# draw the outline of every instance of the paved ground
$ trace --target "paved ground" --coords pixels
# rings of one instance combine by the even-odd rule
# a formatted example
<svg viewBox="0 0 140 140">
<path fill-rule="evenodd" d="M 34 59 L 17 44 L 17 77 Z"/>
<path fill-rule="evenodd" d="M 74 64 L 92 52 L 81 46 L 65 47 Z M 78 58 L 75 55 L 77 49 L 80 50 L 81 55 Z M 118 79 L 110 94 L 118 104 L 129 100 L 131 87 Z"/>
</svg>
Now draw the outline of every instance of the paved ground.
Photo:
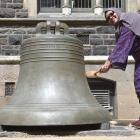
<svg viewBox="0 0 140 140">
<path fill-rule="evenodd" d="M 110 129 L 106 130 L 97 130 L 81 131 L 76 133 L 72 133 L 50 134 L 42 134 L 38 135 L 30 134 L 19 132 L 13 132 L 1 131 L 0 134 L 0 140 L 11 140 L 12 137 L 12 140 L 46 140 L 140 140 L 140 129 L 136 129 L 130 126 L 123 126 L 115 125 L 111 125 Z"/>
<path fill-rule="evenodd" d="M 48 137 L 50 138 L 43 137 L 29 138 L 12 138 L 12 140 L 140 140 L 140 137 L 112 137 L 100 136 L 98 137 L 94 136 L 90 137 L 89 136 L 85 137 L 50 137 L 52 138 Z M 11 140 L 11 138 L 1 138 L 1 140 Z"/>
</svg>

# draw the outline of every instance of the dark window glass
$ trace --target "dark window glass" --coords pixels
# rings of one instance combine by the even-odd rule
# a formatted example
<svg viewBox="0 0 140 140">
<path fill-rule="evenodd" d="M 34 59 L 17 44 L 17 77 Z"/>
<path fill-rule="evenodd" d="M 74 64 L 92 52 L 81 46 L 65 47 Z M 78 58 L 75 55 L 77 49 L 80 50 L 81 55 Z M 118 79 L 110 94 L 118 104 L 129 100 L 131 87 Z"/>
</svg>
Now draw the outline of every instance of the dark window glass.
<svg viewBox="0 0 140 140">
<path fill-rule="evenodd" d="M 15 83 L 13 82 L 6 82 L 5 85 L 5 96 L 11 96 L 13 93 L 15 89 Z"/>
<path fill-rule="evenodd" d="M 72 8 L 91 8 L 91 0 L 72 0 Z"/>
<path fill-rule="evenodd" d="M 61 0 L 40 0 L 40 6 L 42 7 L 55 8 L 60 8 L 61 6 Z"/>
<path fill-rule="evenodd" d="M 120 8 L 124 9 L 125 0 L 103 0 L 103 7 L 106 8 L 113 7 Z"/>
</svg>

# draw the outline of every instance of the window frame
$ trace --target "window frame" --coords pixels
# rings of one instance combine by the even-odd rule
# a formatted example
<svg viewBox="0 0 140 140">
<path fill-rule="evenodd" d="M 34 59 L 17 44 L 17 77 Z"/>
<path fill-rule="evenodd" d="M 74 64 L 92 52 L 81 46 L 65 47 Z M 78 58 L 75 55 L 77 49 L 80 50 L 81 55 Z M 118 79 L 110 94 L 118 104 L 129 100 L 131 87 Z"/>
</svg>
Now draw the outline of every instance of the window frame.
<svg viewBox="0 0 140 140">
<path fill-rule="evenodd" d="M 62 11 L 63 5 L 63 1 L 65 0 L 61 0 L 61 8 L 41 8 L 40 5 L 40 0 L 37 0 L 37 13 L 61 13 Z M 88 12 L 91 13 L 92 12 L 93 13 L 95 7 L 96 9 L 96 0 L 91 0 L 91 8 L 71 8 L 71 12 L 74 13 L 84 13 Z M 125 11 L 126 11 L 126 0 L 122 0 L 123 4 L 122 2 L 122 8 L 121 9 Z M 102 9 L 103 8 L 104 9 L 108 8 L 103 5 Z"/>
<path fill-rule="evenodd" d="M 59 8 L 50 8 L 44 7 L 43 9 L 40 5 L 41 0 L 37 0 L 37 9 L 39 10 L 36 10 L 40 13 L 44 13 L 48 12 L 53 13 L 58 13 L 62 11 L 63 1 L 64 0 L 61 0 L 61 7 Z"/>
<path fill-rule="evenodd" d="M 15 82 L 5 82 L 5 96 L 12 96 L 15 90 Z M 8 90 L 7 86 L 8 87 L 9 86 L 10 87 L 11 85 L 12 89 Z"/>
<path fill-rule="evenodd" d="M 95 0 L 91 0 L 91 8 L 72 8 L 72 12 L 76 13 L 77 12 L 82 12 L 80 13 L 87 12 L 93 12 L 94 7 L 95 3 Z"/>
<path fill-rule="evenodd" d="M 118 7 L 115 8 L 119 8 L 123 10 L 124 12 L 126 9 L 126 0 L 121 0 L 121 4 L 122 6 L 120 7 L 122 8 Z M 104 5 L 105 1 L 104 3 L 105 0 L 103 0 L 103 9 L 106 9 L 110 7 L 116 7 L 114 6 L 107 6 L 109 7 L 105 6 Z M 115 1 L 116 0 L 114 0 L 114 1 Z"/>
<path fill-rule="evenodd" d="M 46 12 L 50 13 L 48 12 L 53 13 L 61 13 L 63 5 L 64 1 L 63 3 L 64 0 L 61 0 L 61 8 L 41 8 L 40 5 L 40 1 L 42 0 L 37 0 L 37 12 L 40 13 L 48 13 Z M 76 13 L 79 12 L 83 13 L 84 12 L 93 12 L 94 7 L 95 3 L 95 0 L 91 0 L 91 8 L 71 8 L 72 12 Z"/>
</svg>

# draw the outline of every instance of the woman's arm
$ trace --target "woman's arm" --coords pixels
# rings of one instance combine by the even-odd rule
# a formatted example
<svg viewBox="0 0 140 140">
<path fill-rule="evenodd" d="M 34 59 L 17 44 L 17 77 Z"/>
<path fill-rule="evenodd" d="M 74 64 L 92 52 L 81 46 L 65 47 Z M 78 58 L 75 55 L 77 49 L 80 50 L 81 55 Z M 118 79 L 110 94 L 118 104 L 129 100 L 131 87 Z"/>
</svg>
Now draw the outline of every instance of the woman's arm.
<svg viewBox="0 0 140 140">
<path fill-rule="evenodd" d="M 101 73 L 105 73 L 109 71 L 110 68 L 113 68 L 125 70 L 127 63 L 127 59 L 131 49 L 132 49 L 135 38 L 135 34 L 127 28 L 123 26 L 121 30 L 121 32 L 115 47 L 110 55 L 106 61 L 97 71 Z M 88 71 L 90 72 L 86 72 L 87 77 L 92 77 L 95 72 L 96 71 Z"/>
<path fill-rule="evenodd" d="M 112 52 L 108 58 L 108 59 L 112 64 L 112 68 L 115 68 L 125 70 L 127 63 L 128 56 L 133 46 L 136 35 L 129 29 L 128 28 L 123 26 L 121 30 L 120 37 L 119 36 L 117 43 L 116 41 L 116 45 Z"/>
</svg>

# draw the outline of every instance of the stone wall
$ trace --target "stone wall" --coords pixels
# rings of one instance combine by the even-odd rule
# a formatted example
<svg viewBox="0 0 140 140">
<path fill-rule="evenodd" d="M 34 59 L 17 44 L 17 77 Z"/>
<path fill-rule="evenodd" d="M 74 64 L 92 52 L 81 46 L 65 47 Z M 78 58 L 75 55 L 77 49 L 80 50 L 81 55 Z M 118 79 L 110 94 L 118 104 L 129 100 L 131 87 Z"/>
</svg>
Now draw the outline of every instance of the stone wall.
<svg viewBox="0 0 140 140">
<path fill-rule="evenodd" d="M 95 26 L 97 27 L 83 28 L 70 28 L 69 33 L 74 36 L 76 36 L 83 42 L 84 46 L 84 52 L 86 56 L 93 55 L 106 55 L 110 54 L 111 51 L 114 46 L 115 40 L 114 32 L 114 28 L 113 27 L 103 26 Z M 9 27 L 2 26 L 4 27 L 0 27 L 0 55 L 8 55 L 6 56 L 13 55 L 20 55 L 20 49 L 22 41 L 25 39 L 35 36 L 36 32 L 36 31 L 35 27 L 31 27 L 15 26 L 7 26 Z"/>
<path fill-rule="evenodd" d="M 5 91 L 6 89 L 5 84 L 8 83 L 13 83 L 17 82 L 19 71 L 19 65 L 0 65 L 0 106 L 4 105 L 8 100 L 10 97 L 11 96 L 5 96 Z"/>
<path fill-rule="evenodd" d="M 24 8 L 23 7 L 23 0 L 0 0 L 0 18 L 27 18 L 28 16 L 28 10 Z"/>
<path fill-rule="evenodd" d="M 88 26 L 90 27 L 79 27 L 73 28 L 75 27 L 70 27 L 70 34 L 75 35 L 83 42 L 84 46 L 84 52 L 86 56 L 89 55 L 108 55 L 114 46 L 115 39 L 114 34 L 114 29 L 113 27 L 103 26 L 96 26 L 92 27 Z M 11 23 L 11 26 L 9 20 L 9 25 L 7 26 L 3 26 L 5 25 L 0 26 L 0 55 L 20 55 L 20 49 L 22 41 L 27 38 L 34 36 L 36 32 L 35 27 L 30 27 L 18 25 L 15 25 Z M 28 18 L 28 9 L 24 8 L 23 5 L 23 0 L 0 0 L 0 18 L 8 18 L 12 19 L 17 18 Z"/>
<path fill-rule="evenodd" d="M 5 22 L 7 22 L 7 19 L 26 18 L 28 17 L 28 10 L 23 7 L 23 0 L 0 0 L 0 18 L 1 22 L 0 29 L 0 56 L 7 56 L 12 55 L 10 56 L 20 55 L 20 51 L 21 43 L 24 38 L 29 38 L 27 37 L 31 35 L 29 34 L 34 34 L 32 30 L 32 28 L 28 28 L 20 26 L 21 25 L 16 25 L 10 22 L 10 19 L 7 25 L 5 25 Z M 19 65 L 7 65 L 3 64 L 5 65 L 0 65 L 0 105 L 6 104 L 5 103 L 9 97 L 6 97 L 5 95 L 5 83 L 9 82 L 17 82 L 18 75 L 19 69 L 16 67 L 19 67 Z"/>
<path fill-rule="evenodd" d="M 17 26 L 19 27 L 15 26 L 10 26 L 8 27 L 0 27 L 0 55 L 8 55 L 6 56 L 13 55 L 18 55 L 20 54 L 20 50 L 21 44 L 24 39 L 29 38 L 35 35 L 36 32 L 34 27 L 25 27 Z"/>
<path fill-rule="evenodd" d="M 97 27 L 92 27 L 88 28 L 90 27 L 78 28 L 70 28 L 70 34 L 74 34 L 83 42 L 84 46 L 84 52 L 86 56 L 93 55 L 106 55 L 110 54 L 110 53 L 112 50 L 114 46 L 115 42 L 114 29 L 113 27 L 105 26 L 95 26 Z"/>
</svg>

